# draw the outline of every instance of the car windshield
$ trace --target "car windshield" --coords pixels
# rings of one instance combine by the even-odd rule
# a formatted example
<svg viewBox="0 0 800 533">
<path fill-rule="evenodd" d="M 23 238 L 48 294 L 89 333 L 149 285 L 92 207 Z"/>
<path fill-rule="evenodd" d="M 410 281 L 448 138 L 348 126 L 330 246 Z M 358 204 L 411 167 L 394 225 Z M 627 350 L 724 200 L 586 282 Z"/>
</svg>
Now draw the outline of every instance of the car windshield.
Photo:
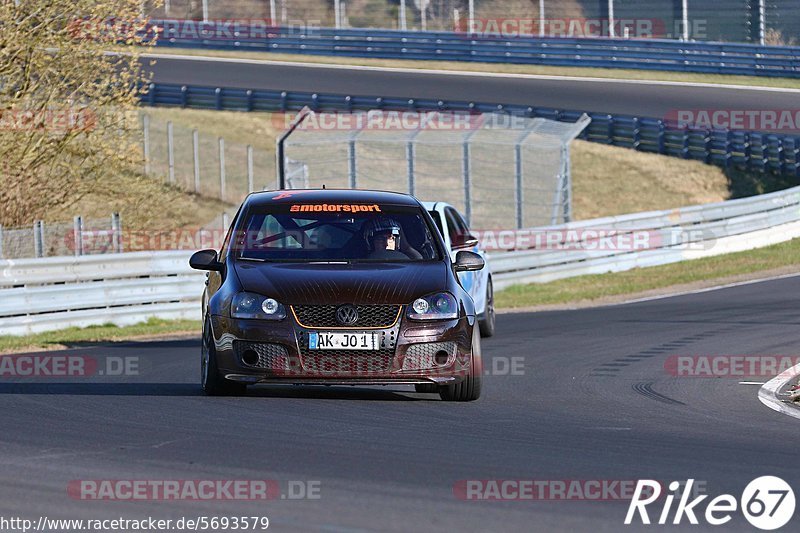
<svg viewBox="0 0 800 533">
<path fill-rule="evenodd" d="M 249 212 L 237 238 L 238 258 L 246 260 L 301 262 L 405 262 L 441 260 L 440 253 L 422 209 L 414 207 L 371 204 L 305 204 L 299 203 L 255 208 Z"/>
</svg>

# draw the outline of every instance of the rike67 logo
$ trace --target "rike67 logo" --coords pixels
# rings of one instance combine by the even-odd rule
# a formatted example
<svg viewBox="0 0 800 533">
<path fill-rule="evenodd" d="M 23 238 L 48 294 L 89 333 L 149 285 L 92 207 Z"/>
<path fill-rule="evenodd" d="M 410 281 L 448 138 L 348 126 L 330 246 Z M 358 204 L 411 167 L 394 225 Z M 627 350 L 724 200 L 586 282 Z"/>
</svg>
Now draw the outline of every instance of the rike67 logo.
<svg viewBox="0 0 800 533">
<path fill-rule="evenodd" d="M 690 524 L 699 525 L 698 515 L 711 525 L 723 525 L 729 522 L 738 508 L 751 525 L 762 530 L 775 530 L 787 524 L 792 518 L 795 508 L 795 495 L 790 485 L 780 478 L 773 476 L 762 476 L 751 481 L 745 488 L 739 500 L 729 494 L 722 494 L 705 503 L 705 512 L 701 512 L 702 504 L 709 495 L 699 495 L 690 500 L 694 479 L 689 479 L 685 484 L 685 490 L 680 490 L 683 483 L 676 481 L 670 483 L 659 514 L 651 518 L 656 524 L 663 525 L 670 523 L 677 526 L 685 518 Z M 652 524 L 647 507 L 657 501 L 660 501 L 649 510 L 657 512 L 662 494 L 662 484 L 654 480 L 638 480 L 624 523 L 628 525 L 640 520 L 642 524 Z M 672 507 L 677 494 L 679 499 L 673 513 Z"/>
</svg>

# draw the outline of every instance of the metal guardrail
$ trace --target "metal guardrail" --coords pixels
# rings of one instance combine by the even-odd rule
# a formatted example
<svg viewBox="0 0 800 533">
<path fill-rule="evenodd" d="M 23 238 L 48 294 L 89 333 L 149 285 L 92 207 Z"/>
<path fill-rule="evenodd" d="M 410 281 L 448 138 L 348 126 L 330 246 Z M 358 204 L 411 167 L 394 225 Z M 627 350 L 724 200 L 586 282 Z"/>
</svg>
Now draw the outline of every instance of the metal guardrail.
<svg viewBox="0 0 800 533">
<path fill-rule="evenodd" d="M 167 319 L 201 319 L 199 303 L 205 277 L 203 273 L 191 269 L 187 263 L 192 251 L 168 251 L 164 252 L 140 252 L 74 257 L 59 257 L 0 261 L 0 335 L 21 335 L 71 327 L 81 327 L 109 323 L 124 325 L 139 323 L 151 317 Z"/>
<path fill-rule="evenodd" d="M 142 97 L 143 103 L 153 106 L 174 106 L 220 110 L 285 112 L 298 111 L 306 106 L 315 111 L 350 111 L 376 109 L 435 110 L 490 112 L 504 112 L 563 121 L 576 122 L 584 112 L 591 118 L 591 124 L 578 138 L 585 140 L 700 161 L 726 168 L 738 167 L 761 172 L 770 171 L 789 176 L 800 176 L 800 136 L 775 134 L 752 131 L 695 129 L 676 126 L 661 119 L 497 103 L 322 94 L 305 92 L 269 91 L 153 83 Z"/>
<path fill-rule="evenodd" d="M 515 36 L 510 38 L 472 35 L 466 32 L 432 32 L 385 30 L 277 27 L 259 27 L 257 31 L 246 31 L 247 35 L 233 35 L 227 22 L 209 22 L 201 24 L 209 38 L 188 36 L 179 29 L 184 21 L 151 21 L 164 30 L 157 42 L 158 46 L 237 50 L 395 59 L 437 60 L 584 67 L 638 69 L 774 77 L 800 77 L 800 47 L 774 46 L 711 42 L 691 42 L 656 39 L 583 38 Z"/>
<path fill-rule="evenodd" d="M 623 271 L 638 267 L 655 266 L 766 246 L 800 236 L 800 186 L 787 190 L 753 197 L 671 210 L 648 212 L 583 221 L 539 229 L 556 235 L 585 234 L 584 230 L 601 229 L 622 235 L 643 232 L 656 241 L 654 246 L 637 249 L 633 246 L 622 249 L 593 249 L 595 243 L 582 239 L 584 249 L 558 250 L 560 243 L 551 243 L 548 249 L 533 249 L 488 255 L 496 288 L 501 289 L 517 283 L 541 283 L 573 276 Z"/>
<path fill-rule="evenodd" d="M 0 261 L 0 335 L 19 335 L 69 327 L 108 323 L 124 325 L 140 322 L 150 317 L 199 319 L 204 274 L 190 269 L 188 263 L 191 251 L 168 251 Z M 544 282 L 567 277 L 620 271 L 755 248 L 800 237 L 800 186 L 784 191 L 743 199 L 671 210 L 641 213 L 583 221 L 549 228 L 534 228 L 553 232 L 599 228 L 624 233 L 647 230 L 663 237 L 652 247 L 642 250 L 525 250 L 488 256 L 496 289 L 516 283 Z"/>
</svg>

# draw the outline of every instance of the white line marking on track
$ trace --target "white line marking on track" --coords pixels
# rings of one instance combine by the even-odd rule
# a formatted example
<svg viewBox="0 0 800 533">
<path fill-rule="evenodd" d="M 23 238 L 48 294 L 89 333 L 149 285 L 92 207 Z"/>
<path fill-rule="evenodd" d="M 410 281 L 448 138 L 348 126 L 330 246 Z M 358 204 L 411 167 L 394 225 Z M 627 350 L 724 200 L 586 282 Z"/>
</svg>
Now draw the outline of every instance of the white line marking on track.
<svg viewBox="0 0 800 533">
<path fill-rule="evenodd" d="M 296 67 L 326 69 L 355 70 L 432 75 L 446 75 L 474 77 L 524 79 L 555 81 L 568 81 L 596 83 L 674 86 L 752 91 L 763 92 L 795 93 L 800 94 L 800 89 L 743 85 L 677 81 L 604 78 L 594 77 L 507 73 L 450 70 L 400 67 L 386 67 L 305 62 L 201 56 L 179 54 L 155 53 L 140 54 L 142 58 L 165 59 L 174 59 L 192 61 L 215 61 L 241 64 L 287 66 Z"/>
</svg>

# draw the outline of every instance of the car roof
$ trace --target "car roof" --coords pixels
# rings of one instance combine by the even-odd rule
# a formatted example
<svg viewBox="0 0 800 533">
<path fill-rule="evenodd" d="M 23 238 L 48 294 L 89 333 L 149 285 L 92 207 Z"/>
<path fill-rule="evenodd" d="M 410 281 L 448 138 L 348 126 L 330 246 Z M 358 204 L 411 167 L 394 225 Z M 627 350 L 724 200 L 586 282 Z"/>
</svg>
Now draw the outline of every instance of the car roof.
<svg viewBox="0 0 800 533">
<path fill-rule="evenodd" d="M 375 203 L 393 205 L 419 206 L 419 201 L 409 195 L 395 192 L 351 189 L 292 189 L 288 190 L 267 191 L 251 193 L 245 201 L 252 206 L 264 206 L 285 203 L 293 203 L 297 202 L 308 203 L 335 202 L 340 203 Z"/>
</svg>

